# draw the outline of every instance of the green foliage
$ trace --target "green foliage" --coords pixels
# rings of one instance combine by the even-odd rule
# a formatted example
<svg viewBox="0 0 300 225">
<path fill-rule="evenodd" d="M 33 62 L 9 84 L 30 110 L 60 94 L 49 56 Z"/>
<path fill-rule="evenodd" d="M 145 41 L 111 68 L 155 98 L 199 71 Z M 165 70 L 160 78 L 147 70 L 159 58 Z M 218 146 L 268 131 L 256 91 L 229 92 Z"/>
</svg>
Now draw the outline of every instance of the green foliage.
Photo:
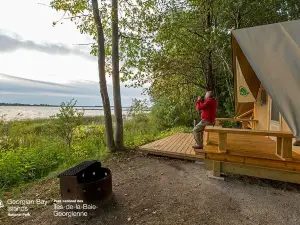
<svg viewBox="0 0 300 225">
<path fill-rule="evenodd" d="M 222 126 L 222 127 L 227 128 L 241 128 L 241 123 L 239 122 L 223 121 L 221 122 Z"/>
<path fill-rule="evenodd" d="M 34 180 L 42 178 L 55 171 L 61 171 L 85 160 L 100 159 L 106 158 L 108 154 L 105 143 L 105 131 L 102 117 L 83 118 L 83 123 L 77 126 L 73 130 L 71 149 L 58 131 L 57 133 L 58 119 L 29 120 L 25 121 L 6 121 L 6 136 L 0 135 L 0 192 L 9 188 L 15 186 Z M 185 128 L 175 128 L 163 130 L 156 125 L 157 121 L 151 119 L 148 114 L 141 116 L 137 114 L 143 111 L 137 110 L 132 119 L 124 122 L 124 140 L 126 148 L 134 148 L 138 146 L 169 135 L 175 132 L 183 132 Z"/>
<path fill-rule="evenodd" d="M 186 132 L 188 129 L 185 127 L 175 127 L 168 129 L 161 129 L 161 127 L 157 125 L 156 121 L 152 121 L 151 119 L 148 119 L 148 121 L 140 121 L 142 120 L 137 121 L 133 119 L 132 121 L 125 121 L 124 124 L 124 142 L 126 147 L 129 148 L 135 148 L 139 146 L 150 142 L 155 140 L 169 136 L 177 132 Z"/>
<path fill-rule="evenodd" d="M 134 148 L 160 138 L 166 137 L 173 134 L 177 132 L 191 132 L 191 128 L 187 128 L 186 124 L 181 125 L 178 123 L 173 123 L 173 126 L 165 123 L 164 118 L 168 119 L 168 116 L 163 117 L 164 115 L 163 111 L 161 111 L 161 114 L 154 114 L 155 110 L 152 106 L 151 112 L 149 112 L 149 102 L 135 99 L 134 98 L 131 108 L 129 112 L 130 120 L 124 122 L 124 138 L 125 146 L 130 148 Z"/>
<path fill-rule="evenodd" d="M 133 100 L 132 104 L 128 113 L 128 116 L 131 118 L 136 122 L 142 121 L 147 122 L 148 122 L 148 118 L 149 119 L 147 114 L 148 114 L 149 109 L 147 100 L 143 100 L 133 99 Z"/>
<path fill-rule="evenodd" d="M 53 139 L 44 137 L 44 138 L 39 140 L 39 144 L 32 147 L 20 146 L 14 149 L 10 149 L 9 151 L 3 152 L 0 153 L 0 171 L 1 173 L 0 182 L 3 186 L 2 188 L 9 187 L 18 183 L 26 182 L 34 179 L 38 179 L 44 176 L 49 172 L 59 166 L 63 159 L 67 159 L 66 151 L 66 147 L 64 143 L 57 141 L 53 142 Z"/>
<path fill-rule="evenodd" d="M 271 23 L 279 22 L 291 19 L 299 18 L 299 14 L 295 13 L 300 4 L 295 1 L 268 0 L 264 1 L 250 1 L 238 0 L 230 1 L 225 0 L 201 1 L 188 0 L 186 1 L 160 1 L 156 3 L 154 7 L 158 9 L 153 17 L 153 21 L 160 19 L 162 21 L 157 27 L 154 40 L 156 48 L 152 48 L 151 54 L 147 56 L 149 61 L 148 65 L 152 71 L 151 76 L 145 79 L 153 82 L 152 83 L 149 94 L 154 98 L 154 105 L 156 104 L 169 115 L 169 120 L 165 120 L 171 127 L 175 119 L 175 115 L 182 115 L 187 111 L 187 107 L 176 107 L 182 102 L 189 102 L 190 96 L 181 91 L 189 89 L 192 95 L 198 95 L 203 89 L 208 77 L 208 53 L 211 53 L 212 59 L 213 74 L 216 86 L 215 91 L 217 95 L 218 105 L 218 114 L 224 117 L 229 117 L 234 115 L 234 99 L 233 80 L 231 56 L 231 42 L 230 31 L 233 29 L 261 25 Z M 169 104 L 174 98 L 177 98 L 175 103 Z"/>
<path fill-rule="evenodd" d="M 73 132 L 76 127 L 80 125 L 83 121 L 84 111 L 80 112 L 79 110 L 74 107 L 76 105 L 76 101 L 72 99 L 70 102 L 64 103 L 61 104 L 60 112 L 55 115 L 56 119 L 55 121 L 57 125 L 56 130 L 61 137 L 65 139 L 68 146 L 71 147 L 73 136 Z"/>
<path fill-rule="evenodd" d="M 88 124 L 104 124 L 104 117 L 102 116 L 84 116 L 82 123 L 83 124 L 87 125 Z"/>
<path fill-rule="evenodd" d="M 230 30 L 235 29 L 256 26 L 300 18 L 299 8 L 300 4 L 298 0 L 269 0 L 257 1 L 235 0 L 206 0 L 202 1 L 190 0 L 149 0 L 145 1 L 139 0 L 119 1 L 120 40 L 120 58 L 124 63 L 121 69 L 122 81 L 131 81 L 132 87 L 140 86 L 146 83 L 151 83 L 149 93 L 158 106 L 165 108 L 170 116 L 167 122 L 169 127 L 176 121 L 182 121 L 182 118 L 176 119 L 174 113 L 186 119 L 181 123 L 186 123 L 188 117 L 183 115 L 190 110 L 184 104 L 192 104 L 190 99 L 204 90 L 208 80 L 208 61 L 212 63 L 212 70 L 218 102 L 218 114 L 228 117 L 234 115 L 234 83 L 232 71 L 231 39 Z M 81 33 L 87 33 L 96 41 L 96 29 L 88 3 L 84 0 L 52 0 L 51 5 L 54 9 L 64 11 L 69 18 L 76 24 Z M 105 45 L 107 52 L 107 73 L 111 73 L 110 63 L 111 51 L 111 6 L 110 1 L 99 1 L 99 8 L 103 22 L 104 35 L 106 40 Z M 97 46 L 92 43 L 91 48 L 92 54 L 97 55 Z M 162 107 L 162 102 L 166 102 L 167 106 Z M 180 101 L 174 104 L 174 99 Z"/>
<path fill-rule="evenodd" d="M 154 103 L 151 113 L 152 119 L 157 121 L 157 125 L 159 125 L 161 129 L 174 127 L 174 126 L 178 125 L 182 125 L 184 124 L 188 126 L 191 119 L 188 115 L 189 111 L 188 108 L 180 108 L 178 104 L 173 105 L 172 102 L 168 101 L 168 99 L 160 99 Z"/>
</svg>

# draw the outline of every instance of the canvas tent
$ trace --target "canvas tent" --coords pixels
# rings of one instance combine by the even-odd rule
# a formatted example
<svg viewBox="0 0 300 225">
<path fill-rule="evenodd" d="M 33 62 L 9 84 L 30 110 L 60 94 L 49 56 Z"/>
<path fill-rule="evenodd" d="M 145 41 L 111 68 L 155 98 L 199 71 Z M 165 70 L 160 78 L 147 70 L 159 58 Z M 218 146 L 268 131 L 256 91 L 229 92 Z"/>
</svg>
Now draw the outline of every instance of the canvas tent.
<svg viewBox="0 0 300 225">
<path fill-rule="evenodd" d="M 261 83 L 277 107 L 282 116 L 295 136 L 297 140 L 300 140 L 300 20 L 286 22 L 261 26 L 242 29 L 232 31 L 233 66 L 235 77 L 235 104 L 236 116 L 240 115 L 253 108 L 253 103 L 256 97 Z"/>
</svg>

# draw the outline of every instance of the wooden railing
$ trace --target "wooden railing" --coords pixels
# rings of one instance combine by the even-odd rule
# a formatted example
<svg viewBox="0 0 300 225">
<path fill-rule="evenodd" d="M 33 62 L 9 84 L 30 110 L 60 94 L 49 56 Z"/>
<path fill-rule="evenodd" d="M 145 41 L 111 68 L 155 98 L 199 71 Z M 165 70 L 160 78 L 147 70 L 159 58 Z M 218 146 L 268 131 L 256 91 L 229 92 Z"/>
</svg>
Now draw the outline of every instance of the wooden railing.
<svg viewBox="0 0 300 225">
<path fill-rule="evenodd" d="M 242 122 L 242 127 L 243 129 L 247 129 L 248 127 L 249 122 L 251 127 L 251 128 L 255 130 L 256 130 L 257 125 L 258 121 L 259 120 L 249 119 L 232 118 L 216 118 L 216 126 L 220 126 L 222 121 L 238 122 Z"/>
<path fill-rule="evenodd" d="M 252 109 L 236 117 L 237 118 L 249 117 L 252 113 L 253 116 L 254 109 Z"/>
<path fill-rule="evenodd" d="M 227 134 L 236 134 L 247 135 L 268 136 L 272 136 L 276 137 L 276 150 L 275 154 L 284 160 L 291 160 L 292 158 L 292 138 L 294 138 L 293 134 L 289 132 L 275 131 L 260 130 L 238 129 L 224 128 L 207 126 L 204 131 L 208 133 L 206 137 L 206 142 L 209 143 L 209 133 L 211 132 L 218 133 L 218 151 L 221 153 L 226 153 L 227 149 Z"/>
</svg>

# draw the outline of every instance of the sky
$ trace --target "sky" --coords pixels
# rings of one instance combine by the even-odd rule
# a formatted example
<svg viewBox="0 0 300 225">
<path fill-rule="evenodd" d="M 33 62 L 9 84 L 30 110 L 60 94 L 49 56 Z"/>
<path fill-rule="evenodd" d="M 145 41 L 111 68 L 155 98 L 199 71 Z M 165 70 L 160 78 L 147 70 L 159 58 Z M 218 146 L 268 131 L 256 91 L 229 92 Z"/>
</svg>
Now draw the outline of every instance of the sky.
<svg viewBox="0 0 300 225">
<path fill-rule="evenodd" d="M 63 13 L 46 6 L 50 4 L 50 0 L 18 0 L 14 1 L 0 0 L 0 102 L 13 102 L 35 104 L 60 104 L 62 99 L 64 100 L 70 98 L 81 99 L 77 102 L 82 105 L 101 105 L 101 101 L 99 93 L 97 62 L 97 58 L 89 54 L 90 50 L 88 46 L 79 46 L 75 44 L 84 44 L 93 42 L 89 36 L 79 32 L 71 21 L 63 20 L 63 24 L 59 23 L 53 27 L 52 22 L 58 20 L 62 17 Z M 143 99 L 147 97 L 142 95 L 142 89 L 125 88 L 124 83 L 121 88 L 122 98 L 122 104 L 127 106 L 131 104 L 132 98 L 138 98 Z M 57 84 L 73 87 L 71 92 L 65 88 L 57 92 Z M 112 83 L 111 78 L 107 77 L 108 89 L 112 90 Z M 49 88 L 52 84 L 53 90 Z M 47 89 L 44 82 L 47 82 Z M 112 97 L 111 90 L 109 95 Z M 82 88 L 80 92 L 78 87 Z"/>
</svg>

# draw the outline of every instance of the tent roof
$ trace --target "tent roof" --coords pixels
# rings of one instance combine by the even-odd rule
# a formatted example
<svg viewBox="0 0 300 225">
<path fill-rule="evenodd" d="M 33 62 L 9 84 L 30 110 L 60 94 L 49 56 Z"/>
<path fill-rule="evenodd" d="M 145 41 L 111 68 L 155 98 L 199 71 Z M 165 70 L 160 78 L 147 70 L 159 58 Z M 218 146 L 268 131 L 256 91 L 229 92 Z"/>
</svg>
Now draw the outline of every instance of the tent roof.
<svg viewBox="0 0 300 225">
<path fill-rule="evenodd" d="M 241 29 L 232 31 L 233 45 L 233 55 L 237 54 L 236 48 L 240 48 L 244 56 L 259 80 L 277 106 L 278 109 L 297 139 L 300 139 L 300 55 L 300 20 L 286 22 L 261 26 Z M 245 79 L 251 89 L 251 85 L 247 82 L 252 79 Z M 257 87 L 257 82 L 254 82 L 255 90 Z M 238 47 L 234 47 L 235 41 Z"/>
</svg>

